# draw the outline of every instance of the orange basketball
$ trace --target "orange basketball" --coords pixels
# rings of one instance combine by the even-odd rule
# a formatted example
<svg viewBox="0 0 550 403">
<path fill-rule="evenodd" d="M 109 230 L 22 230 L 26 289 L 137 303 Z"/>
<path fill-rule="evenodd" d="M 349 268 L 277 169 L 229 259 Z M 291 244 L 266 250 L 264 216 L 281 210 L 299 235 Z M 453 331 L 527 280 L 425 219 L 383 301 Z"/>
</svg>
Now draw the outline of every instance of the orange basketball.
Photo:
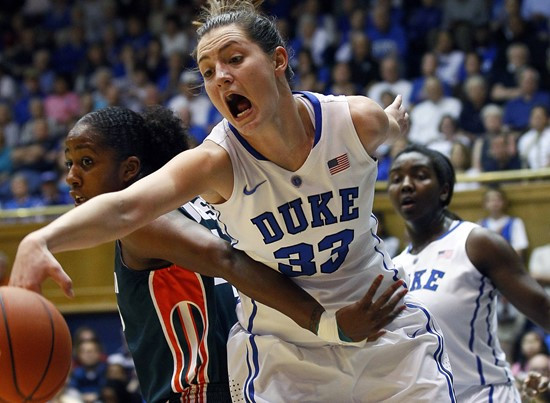
<svg viewBox="0 0 550 403">
<path fill-rule="evenodd" d="M 64 386 L 71 367 L 71 359 L 72 345 L 70 331 L 63 317 L 53 304 L 38 293 L 16 287 L 2 286 L 0 290 L 0 401 L 15 402 L 44 402 L 50 399 Z"/>
</svg>

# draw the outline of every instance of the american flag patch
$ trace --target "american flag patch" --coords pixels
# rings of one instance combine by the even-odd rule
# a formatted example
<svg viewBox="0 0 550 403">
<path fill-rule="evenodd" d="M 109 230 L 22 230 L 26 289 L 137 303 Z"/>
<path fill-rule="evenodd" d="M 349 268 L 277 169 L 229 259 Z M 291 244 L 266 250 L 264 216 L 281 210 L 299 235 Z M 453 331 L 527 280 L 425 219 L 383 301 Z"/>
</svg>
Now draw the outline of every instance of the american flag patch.
<svg viewBox="0 0 550 403">
<path fill-rule="evenodd" d="M 347 153 L 346 153 L 328 161 L 327 164 L 330 174 L 333 175 L 344 170 L 349 168 L 350 166 L 349 159 Z"/>
<path fill-rule="evenodd" d="M 438 258 L 449 259 L 453 256 L 453 250 L 442 250 L 438 251 Z"/>
</svg>

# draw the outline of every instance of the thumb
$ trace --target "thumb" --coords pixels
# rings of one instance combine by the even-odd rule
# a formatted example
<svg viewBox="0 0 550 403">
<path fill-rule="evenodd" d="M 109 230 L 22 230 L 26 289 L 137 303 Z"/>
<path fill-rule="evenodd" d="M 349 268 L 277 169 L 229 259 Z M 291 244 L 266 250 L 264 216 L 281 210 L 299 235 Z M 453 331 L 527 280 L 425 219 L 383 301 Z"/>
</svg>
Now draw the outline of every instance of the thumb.
<svg viewBox="0 0 550 403">
<path fill-rule="evenodd" d="M 61 287 L 65 295 L 70 298 L 74 298 L 74 291 L 72 286 L 72 282 L 71 278 L 67 275 L 61 267 L 56 267 L 51 274 L 52 279 Z"/>
</svg>

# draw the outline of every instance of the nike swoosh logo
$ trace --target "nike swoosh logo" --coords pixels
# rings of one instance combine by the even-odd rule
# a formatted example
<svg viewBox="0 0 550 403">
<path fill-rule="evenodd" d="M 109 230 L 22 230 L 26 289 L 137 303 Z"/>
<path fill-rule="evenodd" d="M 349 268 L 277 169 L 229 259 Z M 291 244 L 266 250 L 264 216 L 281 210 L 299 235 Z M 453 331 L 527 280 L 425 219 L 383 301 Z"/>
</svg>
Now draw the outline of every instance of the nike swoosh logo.
<svg viewBox="0 0 550 403">
<path fill-rule="evenodd" d="M 243 193 L 246 195 L 251 195 L 254 193 L 255 193 L 259 186 L 260 186 L 267 181 L 265 180 L 259 183 L 255 186 L 249 190 L 245 184 L 245 186 L 243 190 Z"/>
</svg>

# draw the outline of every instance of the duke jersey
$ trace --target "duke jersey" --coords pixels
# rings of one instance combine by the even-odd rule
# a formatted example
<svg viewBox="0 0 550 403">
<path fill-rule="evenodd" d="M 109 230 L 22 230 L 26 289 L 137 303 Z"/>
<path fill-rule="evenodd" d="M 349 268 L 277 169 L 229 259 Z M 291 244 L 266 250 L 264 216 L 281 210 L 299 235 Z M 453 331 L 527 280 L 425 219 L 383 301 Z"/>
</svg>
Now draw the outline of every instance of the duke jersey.
<svg viewBox="0 0 550 403">
<path fill-rule="evenodd" d="M 513 377 L 497 338 L 496 302 L 498 293 L 490 279 L 480 273 L 468 258 L 465 246 L 469 233 L 479 225 L 470 222 L 454 221 L 448 232 L 430 244 L 418 254 L 414 255 L 409 252 L 410 247 L 406 248 L 401 254 L 394 258 L 394 263 L 403 267 L 409 276 L 410 292 L 428 307 L 442 328 L 454 376 L 457 398 L 460 402 L 461 394 L 474 385 L 492 387 L 496 385 L 511 384 Z"/>
<path fill-rule="evenodd" d="M 120 315 L 126 340 L 133 357 L 143 397 L 148 402 L 231 402 L 227 372 L 226 343 L 230 328 L 237 321 L 234 309 L 236 302 L 232 292 L 227 293 L 224 287 L 231 287 L 228 283 L 215 286 L 215 279 L 192 272 L 173 264 L 167 267 L 152 268 L 148 270 L 132 270 L 124 264 L 119 241 L 117 242 L 115 260 L 115 288 Z M 213 213 L 202 199 L 197 198 L 178 209 L 180 213 L 210 229 L 216 236 L 225 237 L 217 225 Z"/>
<path fill-rule="evenodd" d="M 305 92 L 295 94 L 296 99 L 307 107 L 315 129 L 314 143 L 308 158 L 298 170 L 291 172 L 276 165 L 259 153 L 225 120 L 217 125 L 207 139 L 223 147 L 230 156 L 234 174 L 234 184 L 231 197 L 223 203 L 213 205 L 225 230 L 232 239 L 235 247 L 244 251 L 253 258 L 290 277 L 331 312 L 360 299 L 378 275 L 382 274 L 384 279 L 379 294 L 397 280 L 406 276 L 393 265 L 380 238 L 376 236 L 376 218 L 371 214 L 378 166 L 361 144 L 351 118 L 347 98 L 343 96 L 328 96 Z M 260 402 L 315 401 L 366 401 L 374 401 L 420 397 L 440 401 L 452 401 L 451 375 L 445 364 L 441 338 L 427 311 L 422 308 L 406 310 L 389 326 L 386 335 L 376 344 L 378 348 L 369 348 L 375 343 L 339 346 L 332 345 L 299 326 L 289 318 L 241 293 L 237 311 L 240 324 L 232 329 L 228 345 L 230 381 L 243 390 L 243 400 Z M 406 380 L 395 380 L 395 368 L 400 367 L 409 372 Z M 423 336 L 411 339 L 406 336 L 404 328 L 412 332 L 418 329 Z M 427 358 L 432 362 L 428 365 L 418 364 Z"/>
</svg>

